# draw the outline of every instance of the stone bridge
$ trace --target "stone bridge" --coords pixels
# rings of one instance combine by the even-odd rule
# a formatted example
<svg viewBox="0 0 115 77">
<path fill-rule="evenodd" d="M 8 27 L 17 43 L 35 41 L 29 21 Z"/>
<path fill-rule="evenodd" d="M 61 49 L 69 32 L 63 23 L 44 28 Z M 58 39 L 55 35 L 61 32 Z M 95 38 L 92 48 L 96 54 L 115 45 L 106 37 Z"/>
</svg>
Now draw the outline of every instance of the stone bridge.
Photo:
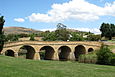
<svg viewBox="0 0 115 77">
<path fill-rule="evenodd" d="M 90 52 L 94 52 L 92 51 L 100 49 L 102 43 L 101 42 L 89 41 L 19 41 L 17 42 L 10 42 L 5 44 L 3 49 L 0 53 L 4 55 L 16 57 L 22 57 L 28 59 L 33 59 L 38 60 L 42 59 L 49 60 L 78 60 L 79 55 L 84 54 L 88 54 Z M 40 54 L 42 53 L 44 52 L 44 54 Z"/>
</svg>

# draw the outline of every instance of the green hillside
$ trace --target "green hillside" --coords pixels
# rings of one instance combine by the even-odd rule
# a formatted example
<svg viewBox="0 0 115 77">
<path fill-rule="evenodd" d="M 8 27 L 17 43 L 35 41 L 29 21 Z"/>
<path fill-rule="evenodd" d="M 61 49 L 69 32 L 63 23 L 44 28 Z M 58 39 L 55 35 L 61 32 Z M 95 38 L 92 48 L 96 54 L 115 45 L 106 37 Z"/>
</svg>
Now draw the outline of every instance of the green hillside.
<svg viewBox="0 0 115 77">
<path fill-rule="evenodd" d="M 79 63 L 70 61 L 39 61 L 31 60 L 16 58 L 8 57 L 4 56 L 0 56 L 0 77 L 115 77 L 115 66 L 106 66 L 102 65 L 88 64 Z"/>
</svg>

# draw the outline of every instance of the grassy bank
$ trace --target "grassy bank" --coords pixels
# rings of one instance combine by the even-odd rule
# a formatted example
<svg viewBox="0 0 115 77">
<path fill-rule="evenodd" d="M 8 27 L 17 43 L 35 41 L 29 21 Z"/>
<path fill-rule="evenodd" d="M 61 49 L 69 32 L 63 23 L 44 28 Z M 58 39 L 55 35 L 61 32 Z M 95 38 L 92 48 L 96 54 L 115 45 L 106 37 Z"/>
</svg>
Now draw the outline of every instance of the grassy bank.
<svg viewBox="0 0 115 77">
<path fill-rule="evenodd" d="M 102 65 L 88 64 L 79 63 L 75 62 L 67 61 L 39 61 L 31 60 L 21 59 L 9 57 L 4 56 L 0 56 L 0 77 L 115 77 L 115 66 L 106 66 Z"/>
</svg>

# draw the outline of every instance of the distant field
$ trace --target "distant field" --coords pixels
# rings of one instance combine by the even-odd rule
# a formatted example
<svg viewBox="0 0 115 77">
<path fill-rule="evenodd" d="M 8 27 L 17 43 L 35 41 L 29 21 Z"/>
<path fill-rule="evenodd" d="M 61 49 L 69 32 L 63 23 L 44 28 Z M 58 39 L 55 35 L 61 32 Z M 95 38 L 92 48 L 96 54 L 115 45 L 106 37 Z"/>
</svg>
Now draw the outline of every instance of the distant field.
<svg viewBox="0 0 115 77">
<path fill-rule="evenodd" d="M 15 58 L 3 56 L 0 56 L 0 77 L 115 77 L 115 66 L 106 66 L 102 65 L 88 64 L 79 63 L 75 62 L 67 61 L 40 61 L 30 60 Z"/>
</svg>

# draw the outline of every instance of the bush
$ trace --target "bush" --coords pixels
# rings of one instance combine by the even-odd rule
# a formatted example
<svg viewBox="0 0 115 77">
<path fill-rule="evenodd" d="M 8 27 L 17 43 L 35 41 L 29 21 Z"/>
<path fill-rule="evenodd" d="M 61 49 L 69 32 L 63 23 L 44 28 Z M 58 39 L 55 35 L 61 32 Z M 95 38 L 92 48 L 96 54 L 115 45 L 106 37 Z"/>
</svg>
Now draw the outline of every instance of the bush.
<svg viewBox="0 0 115 77">
<path fill-rule="evenodd" d="M 90 54 L 86 54 L 80 55 L 80 56 L 78 60 L 78 62 L 83 63 L 91 63 L 95 64 L 97 61 L 97 55 L 94 53 L 88 53 Z"/>
<path fill-rule="evenodd" d="M 111 65 L 115 65 L 115 57 L 112 57 L 111 61 Z"/>
<path fill-rule="evenodd" d="M 80 55 L 78 59 L 78 62 L 83 63 L 85 63 L 85 55 L 83 54 L 84 55 Z"/>
<path fill-rule="evenodd" d="M 101 40 L 101 35 L 95 35 L 91 34 L 87 36 L 87 40 L 92 41 L 97 41 Z"/>
<path fill-rule="evenodd" d="M 111 59 L 111 65 L 115 65 L 115 55 L 114 53 Z"/>
<path fill-rule="evenodd" d="M 97 53 L 97 64 L 108 65 L 112 64 L 111 63 L 112 56 L 113 54 L 107 46 L 102 46 L 101 48 Z"/>
</svg>

